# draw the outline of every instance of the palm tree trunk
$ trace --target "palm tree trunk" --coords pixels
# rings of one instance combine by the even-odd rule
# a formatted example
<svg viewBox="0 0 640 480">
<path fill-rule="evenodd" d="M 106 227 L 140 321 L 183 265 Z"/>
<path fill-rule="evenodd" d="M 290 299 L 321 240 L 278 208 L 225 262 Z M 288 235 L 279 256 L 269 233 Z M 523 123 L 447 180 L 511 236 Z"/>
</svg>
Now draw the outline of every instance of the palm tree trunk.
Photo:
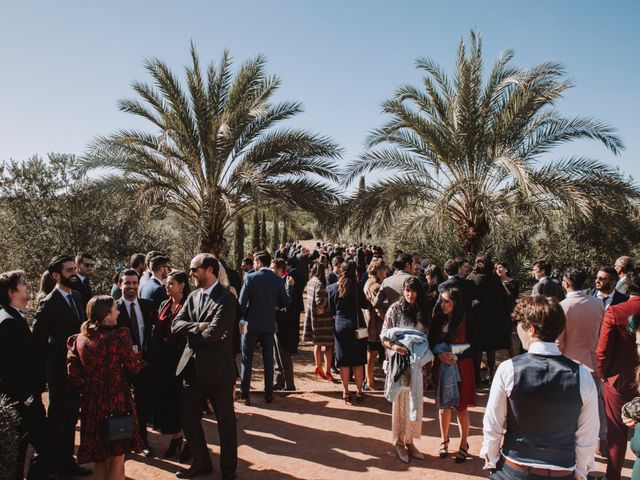
<svg viewBox="0 0 640 480">
<path fill-rule="evenodd" d="M 469 221 L 458 223 L 458 238 L 461 245 L 467 254 L 474 257 L 481 249 L 483 241 L 490 231 L 490 228 L 486 220 L 482 219 L 479 221 L 473 222 Z"/>
</svg>

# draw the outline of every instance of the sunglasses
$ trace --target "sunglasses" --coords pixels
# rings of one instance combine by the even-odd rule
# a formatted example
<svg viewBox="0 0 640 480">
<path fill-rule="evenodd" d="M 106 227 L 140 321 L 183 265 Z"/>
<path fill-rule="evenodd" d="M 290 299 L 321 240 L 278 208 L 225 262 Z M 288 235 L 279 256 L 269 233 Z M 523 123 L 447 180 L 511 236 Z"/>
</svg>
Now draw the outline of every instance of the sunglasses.
<svg viewBox="0 0 640 480">
<path fill-rule="evenodd" d="M 196 266 L 198 267 L 190 267 L 189 269 L 189 273 L 193 273 L 197 270 L 204 267 L 200 266 Z"/>
</svg>

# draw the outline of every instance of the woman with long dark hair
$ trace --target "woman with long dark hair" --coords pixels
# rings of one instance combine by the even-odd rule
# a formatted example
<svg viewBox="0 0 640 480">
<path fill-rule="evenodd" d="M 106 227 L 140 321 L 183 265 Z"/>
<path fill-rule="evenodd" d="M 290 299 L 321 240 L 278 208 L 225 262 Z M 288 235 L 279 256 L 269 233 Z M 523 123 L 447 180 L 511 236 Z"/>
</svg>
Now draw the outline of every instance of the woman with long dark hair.
<svg viewBox="0 0 640 480">
<path fill-rule="evenodd" d="M 414 446 L 414 440 L 419 439 L 421 435 L 423 410 L 423 380 L 422 367 L 433 358 L 429 348 L 426 335 L 428 323 L 424 310 L 419 304 L 418 300 L 423 287 L 419 279 L 411 276 L 404 281 L 402 297 L 387 310 L 382 328 L 381 337 L 389 358 L 385 388 L 386 397 L 391 400 L 391 391 L 395 392 L 392 401 L 392 437 L 398 458 L 407 464 L 409 457 L 424 459 L 424 455 Z M 402 366 L 402 361 L 408 360 L 409 356 L 415 360 L 413 366 L 407 363 Z M 390 358 L 398 355 L 405 358 Z"/>
<path fill-rule="evenodd" d="M 186 339 L 171 334 L 171 325 L 174 318 L 178 315 L 191 291 L 188 274 L 184 271 L 174 270 L 167 277 L 165 287 L 169 298 L 161 303 L 159 309 L 158 323 L 154 330 L 153 340 L 150 355 L 151 361 L 154 366 L 153 373 L 154 377 L 153 414 L 154 428 L 164 434 L 172 437 L 168 448 L 164 454 L 164 458 L 170 458 L 177 457 L 180 453 L 183 460 L 188 458 L 188 451 L 181 452 L 183 441 L 180 417 L 180 401 L 181 381 L 175 374 L 178 362 L 184 350 Z"/>
<path fill-rule="evenodd" d="M 70 382 L 80 393 L 81 417 L 81 436 L 77 462 L 81 464 L 95 462 L 93 470 L 94 478 L 106 480 L 125 479 L 124 462 L 124 455 L 132 451 L 139 452 L 142 447 L 142 440 L 138 429 L 136 411 L 131 392 L 131 385 L 128 379 L 139 372 L 141 367 L 141 355 L 132 342 L 130 331 L 126 328 L 117 328 L 116 324 L 119 312 L 116 302 L 111 296 L 102 295 L 91 298 L 86 307 L 88 320 L 81 325 L 81 333 L 70 337 L 68 341 L 68 377 Z M 106 436 L 106 419 L 113 415 L 133 415 L 133 426 L 130 439 L 109 441 Z"/>
<path fill-rule="evenodd" d="M 334 340 L 334 320 L 329 310 L 326 286 L 325 264 L 319 261 L 313 265 L 310 274 L 310 278 L 306 286 L 306 303 L 305 322 L 303 332 L 303 341 L 312 341 L 314 345 L 315 375 L 321 378 L 333 381 L 330 369 L 333 364 Z M 322 351 L 324 347 L 325 369 L 322 368 Z"/>
<path fill-rule="evenodd" d="M 335 316 L 335 331 L 334 335 L 335 343 L 336 364 L 339 368 L 343 391 L 343 398 L 346 404 L 351 404 L 351 396 L 349 390 L 349 384 L 350 374 L 352 369 L 357 391 L 355 397 L 358 402 L 363 400 L 362 388 L 364 376 L 364 366 L 367 362 L 367 337 L 360 339 L 356 336 L 358 328 L 365 328 L 361 307 L 365 300 L 362 290 L 358 286 L 357 267 L 354 261 L 350 260 L 341 264 L 339 268 L 339 277 L 337 283 L 328 286 L 329 307 L 331 314 Z"/>
<path fill-rule="evenodd" d="M 460 434 L 460 445 L 455 457 L 456 463 L 463 463 L 468 457 L 469 412 L 468 407 L 476 405 L 475 378 L 473 360 L 476 349 L 476 336 L 473 324 L 469 319 L 469 314 L 466 310 L 464 299 L 459 289 L 451 288 L 441 293 L 440 309 L 436 309 L 429 332 L 429 344 L 436 357 L 434 362 L 433 377 L 435 385 L 436 403 L 439 413 L 440 428 L 442 441 L 439 452 L 440 459 L 448 457 L 449 431 L 453 408 L 457 411 Z M 461 352 L 464 346 L 468 344 L 468 348 Z"/>
</svg>

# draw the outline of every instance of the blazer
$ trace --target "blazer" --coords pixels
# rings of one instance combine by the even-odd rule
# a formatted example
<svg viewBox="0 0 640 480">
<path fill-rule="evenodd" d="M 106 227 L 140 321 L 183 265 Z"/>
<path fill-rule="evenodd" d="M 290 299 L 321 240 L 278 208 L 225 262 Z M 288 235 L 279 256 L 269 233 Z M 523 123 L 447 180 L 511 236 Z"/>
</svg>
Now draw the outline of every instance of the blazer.
<svg viewBox="0 0 640 480">
<path fill-rule="evenodd" d="M 30 395 L 41 393 L 44 389 L 44 370 L 38 367 L 38 358 L 33 341 L 32 334 L 26 321 L 18 311 L 10 306 L 0 310 L 0 393 L 8 396 L 14 402 L 24 402 Z"/>
<path fill-rule="evenodd" d="M 533 287 L 532 291 L 532 295 L 543 295 L 549 297 L 555 297 L 560 301 L 564 299 L 565 295 L 561 285 L 557 282 L 547 276 L 540 279 Z"/>
<path fill-rule="evenodd" d="M 556 342 L 562 354 L 574 361 L 582 364 L 592 373 L 596 368 L 596 351 L 601 323 L 604 312 L 604 304 L 599 298 L 587 295 L 584 291 L 568 292 L 566 297 L 560 304 L 564 311 L 566 319 L 565 329 Z"/>
<path fill-rule="evenodd" d="M 81 324 L 86 320 L 85 313 L 82 307 L 82 299 L 79 293 L 73 290 L 71 292 L 80 317 L 78 318 L 72 308 L 56 287 L 39 304 L 34 317 L 33 328 L 33 335 L 35 346 L 41 361 L 47 364 L 48 369 L 47 378 L 49 382 L 58 378 L 67 378 L 67 341 L 70 336 L 79 333 Z"/>
<path fill-rule="evenodd" d="M 204 383 L 229 383 L 235 382 L 237 375 L 233 342 L 233 333 L 238 306 L 237 299 L 224 287 L 218 282 L 201 310 L 199 307 L 202 290 L 198 289 L 190 294 L 181 310 L 172 322 L 171 330 L 173 334 L 186 337 L 187 344 L 177 366 L 176 375 L 180 374 L 193 356 L 197 378 Z M 204 322 L 210 325 L 204 330 L 199 332 L 196 325 Z"/>
<path fill-rule="evenodd" d="M 119 298 L 116 303 L 120 312 L 117 319 L 117 326 L 128 328 L 131 334 L 133 344 L 137 346 L 145 359 L 147 353 L 151 348 L 153 340 L 153 331 L 158 322 L 158 313 L 152 301 L 140 298 L 136 299 L 139 305 L 143 316 L 144 330 L 144 338 L 142 342 L 138 341 L 139 333 L 132 324 L 130 317 L 130 313 L 127 308 L 124 298 Z"/>
<path fill-rule="evenodd" d="M 87 276 L 82 282 L 78 276 L 77 279 L 72 289 L 80 293 L 82 300 L 82 305 L 85 309 L 87 304 L 92 297 L 92 290 L 89 279 Z"/>
<path fill-rule="evenodd" d="M 624 294 L 620 292 L 616 289 L 614 289 L 612 295 L 611 293 L 612 298 L 611 302 L 609 306 L 618 305 L 616 304 L 622 303 L 628 300 L 629 296 Z M 598 295 L 597 296 L 598 291 L 597 289 L 593 289 L 591 293 L 591 295 L 597 298 L 600 302 L 604 304 Z"/>
<path fill-rule="evenodd" d="M 468 312 L 470 312 L 474 301 L 480 301 L 485 300 L 483 294 L 476 284 L 476 283 L 457 274 L 454 274 L 438 285 L 439 297 L 435 306 L 439 309 L 440 299 L 440 295 L 447 290 L 453 288 L 459 289 L 465 302 Z"/>
<path fill-rule="evenodd" d="M 374 301 L 373 306 L 379 308 L 386 310 L 402 296 L 404 283 L 411 275 L 402 270 L 384 279 L 381 284 L 380 289 Z"/>
<path fill-rule="evenodd" d="M 634 388 L 635 378 L 635 370 L 638 364 L 638 358 L 635 335 L 630 334 L 627 327 L 629 317 L 640 313 L 640 296 L 633 296 L 627 301 L 610 307 L 606 310 L 602 321 L 596 353 L 597 363 L 597 372 L 600 377 L 624 396 L 630 399 L 636 396 L 638 391 Z"/>
<path fill-rule="evenodd" d="M 142 299 L 151 300 L 157 313 L 161 304 L 161 303 L 168 299 L 165 287 L 154 277 L 153 277 L 148 280 L 140 290 L 138 296 Z"/>
<path fill-rule="evenodd" d="M 276 328 L 276 308 L 287 308 L 291 302 L 292 288 L 284 284 L 274 272 L 267 268 L 263 268 L 258 271 L 248 275 L 245 279 L 239 298 L 241 315 L 247 323 L 247 332 L 274 333 Z"/>
</svg>

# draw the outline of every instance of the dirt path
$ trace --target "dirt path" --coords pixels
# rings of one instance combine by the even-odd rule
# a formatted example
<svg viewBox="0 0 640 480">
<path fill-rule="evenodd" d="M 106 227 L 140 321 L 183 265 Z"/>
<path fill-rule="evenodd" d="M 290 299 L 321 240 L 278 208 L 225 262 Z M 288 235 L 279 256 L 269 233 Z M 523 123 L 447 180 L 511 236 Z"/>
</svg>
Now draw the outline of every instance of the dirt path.
<svg viewBox="0 0 640 480">
<path fill-rule="evenodd" d="M 391 406 L 380 393 L 369 394 L 362 405 L 354 406 L 345 405 L 341 399 L 339 385 L 313 378 L 311 346 L 304 346 L 296 360 L 296 379 L 298 392 L 287 394 L 277 393 L 272 405 L 265 404 L 262 395 L 262 377 L 256 373 L 260 363 L 258 354 L 253 382 L 252 407 L 237 406 L 239 445 L 238 479 L 315 479 L 320 480 L 365 478 L 369 480 L 389 478 L 451 480 L 467 478 L 488 478 L 482 470 L 483 462 L 477 457 L 482 441 L 482 419 L 488 391 L 480 390 L 478 397 L 479 406 L 471 410 L 470 453 L 475 457 L 461 465 L 454 464 L 452 456 L 441 461 L 436 455 L 440 440 L 432 395 L 425 396 L 425 403 L 422 438 L 416 446 L 428 455 L 424 461 L 412 460 L 409 465 L 402 464 L 395 457 L 389 435 Z M 126 462 L 127 478 L 136 480 L 157 479 L 175 479 L 174 473 L 180 467 L 177 463 L 135 455 Z M 206 417 L 203 422 L 216 470 L 212 478 L 219 478 L 219 460 L 218 435 L 214 417 Z M 161 455 L 169 440 L 151 431 L 149 440 L 157 455 Z M 457 423 L 451 429 L 451 452 L 458 448 Z M 623 475 L 629 479 L 632 455 L 629 451 Z M 604 461 L 598 459 L 598 471 L 604 471 Z"/>
</svg>

